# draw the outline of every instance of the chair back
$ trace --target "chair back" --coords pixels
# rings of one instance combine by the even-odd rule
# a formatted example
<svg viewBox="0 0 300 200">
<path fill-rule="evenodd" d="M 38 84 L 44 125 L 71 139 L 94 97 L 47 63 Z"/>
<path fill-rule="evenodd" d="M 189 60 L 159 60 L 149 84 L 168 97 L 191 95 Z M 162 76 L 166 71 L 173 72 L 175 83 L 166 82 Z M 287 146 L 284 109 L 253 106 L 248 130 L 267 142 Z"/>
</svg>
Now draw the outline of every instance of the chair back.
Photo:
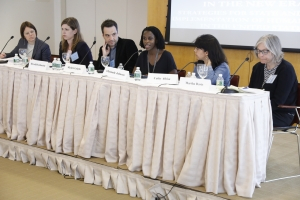
<svg viewBox="0 0 300 200">
<path fill-rule="evenodd" d="M 51 57 L 51 61 L 52 63 L 54 58 L 59 58 L 59 55 L 52 54 Z"/>
<path fill-rule="evenodd" d="M 297 88 L 297 93 L 296 106 L 300 106 L 300 83 L 298 83 Z M 296 113 L 295 114 L 292 124 L 297 123 L 299 124 L 299 119 Z M 300 114 L 300 109 L 299 108 L 297 109 L 299 114 Z"/>
<path fill-rule="evenodd" d="M 186 75 L 186 71 L 184 70 L 177 70 L 178 76 L 178 80 L 180 80 L 180 77 L 185 77 Z"/>
<path fill-rule="evenodd" d="M 233 75 L 232 77 L 231 75 L 230 85 L 232 85 L 238 87 L 239 83 L 240 76 L 238 75 Z"/>
</svg>

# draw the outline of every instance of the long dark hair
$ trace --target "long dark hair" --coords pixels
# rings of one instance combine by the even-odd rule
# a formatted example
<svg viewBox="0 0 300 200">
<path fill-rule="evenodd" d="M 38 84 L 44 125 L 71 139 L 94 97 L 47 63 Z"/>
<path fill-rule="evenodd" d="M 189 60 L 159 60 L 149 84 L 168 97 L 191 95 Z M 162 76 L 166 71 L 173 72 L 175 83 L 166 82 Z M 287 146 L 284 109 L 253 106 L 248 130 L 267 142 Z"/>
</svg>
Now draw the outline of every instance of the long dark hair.
<svg viewBox="0 0 300 200">
<path fill-rule="evenodd" d="M 222 62 L 228 63 L 225 55 L 221 46 L 216 38 L 212 35 L 208 34 L 206 34 L 199 36 L 195 41 L 195 47 L 196 47 L 203 50 L 208 52 L 208 56 L 211 62 L 212 66 L 213 70 L 214 69 L 222 63 L 224 63 Z"/>
</svg>

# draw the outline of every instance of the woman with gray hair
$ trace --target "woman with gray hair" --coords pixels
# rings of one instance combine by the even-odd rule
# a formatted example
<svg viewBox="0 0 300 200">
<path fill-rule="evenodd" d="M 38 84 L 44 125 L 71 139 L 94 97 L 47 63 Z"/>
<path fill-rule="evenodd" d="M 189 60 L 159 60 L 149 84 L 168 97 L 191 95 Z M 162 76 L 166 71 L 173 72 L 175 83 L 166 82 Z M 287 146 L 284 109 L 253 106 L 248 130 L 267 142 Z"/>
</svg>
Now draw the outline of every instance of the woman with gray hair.
<svg viewBox="0 0 300 200">
<path fill-rule="evenodd" d="M 279 108 L 278 105 L 295 105 L 297 97 L 297 87 L 298 83 L 294 68 L 291 63 L 283 59 L 283 54 L 280 41 L 276 35 L 268 34 L 269 35 L 262 36 L 257 42 L 255 46 L 254 51 L 257 57 L 261 61 L 254 65 L 251 76 L 250 80 L 249 87 L 263 89 L 270 92 L 270 97 L 272 110 L 273 124 L 274 127 L 280 127 L 289 126 L 293 119 L 295 114 L 294 109 Z"/>
</svg>

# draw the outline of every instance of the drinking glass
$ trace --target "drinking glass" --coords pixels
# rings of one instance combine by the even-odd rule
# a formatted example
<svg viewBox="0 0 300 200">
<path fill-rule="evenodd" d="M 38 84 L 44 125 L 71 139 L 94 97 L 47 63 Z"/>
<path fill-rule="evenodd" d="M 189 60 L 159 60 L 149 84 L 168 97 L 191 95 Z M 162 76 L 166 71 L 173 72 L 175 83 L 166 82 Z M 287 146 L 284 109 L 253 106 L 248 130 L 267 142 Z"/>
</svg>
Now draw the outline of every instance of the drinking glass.
<svg viewBox="0 0 300 200">
<path fill-rule="evenodd" d="M 62 54 L 62 58 L 65 63 L 69 63 L 70 61 L 70 54 L 65 52 L 63 53 Z"/>
<path fill-rule="evenodd" d="M 108 67 L 110 62 L 110 58 L 106 56 L 101 56 L 101 62 L 104 67 Z"/>
<path fill-rule="evenodd" d="M 27 64 L 28 60 L 27 59 L 27 49 L 25 48 L 19 48 L 19 54 L 22 59 L 23 64 Z"/>
<path fill-rule="evenodd" d="M 201 78 L 202 79 L 206 78 L 206 77 L 208 73 L 208 66 L 204 64 L 197 64 L 197 71 L 199 75 Z"/>
</svg>

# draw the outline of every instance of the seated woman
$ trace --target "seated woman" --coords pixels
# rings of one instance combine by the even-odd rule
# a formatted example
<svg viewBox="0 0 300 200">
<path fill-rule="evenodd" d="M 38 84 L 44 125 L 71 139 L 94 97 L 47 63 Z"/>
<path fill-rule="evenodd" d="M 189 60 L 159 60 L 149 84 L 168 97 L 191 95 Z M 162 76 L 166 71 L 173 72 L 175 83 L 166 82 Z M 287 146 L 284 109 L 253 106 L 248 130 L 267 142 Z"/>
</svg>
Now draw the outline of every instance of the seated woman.
<svg viewBox="0 0 300 200">
<path fill-rule="evenodd" d="M 133 72 L 133 74 L 136 69 L 137 66 L 141 68 L 140 69 L 143 75 L 147 75 L 149 73 L 162 73 L 177 74 L 177 70 L 175 62 L 171 53 L 165 50 L 165 42 L 161 33 L 159 29 L 153 26 L 150 26 L 145 28 L 142 32 L 140 41 L 140 45 L 141 47 L 146 49 L 146 51 L 143 51 L 139 56 L 137 60 L 136 65 L 134 68 Z"/>
<path fill-rule="evenodd" d="M 20 39 L 17 46 L 9 53 L 1 53 L 0 58 L 5 58 L 14 57 L 16 53 L 17 55 L 19 52 L 19 48 L 23 48 L 27 49 L 27 55 L 28 59 L 32 59 L 50 62 L 51 60 L 51 54 L 50 49 L 48 44 L 37 38 L 37 31 L 35 27 L 31 22 L 26 21 L 21 24 L 20 29 L 21 38 Z"/>
<path fill-rule="evenodd" d="M 250 81 L 249 87 L 263 89 L 270 92 L 270 97 L 272 110 L 273 126 L 276 127 L 282 127 L 290 125 L 294 117 L 294 109 L 279 108 L 278 105 L 295 105 L 297 97 L 297 87 L 298 83 L 294 68 L 291 63 L 283 59 L 283 54 L 280 39 L 276 36 L 271 34 L 267 34 L 269 35 L 262 36 L 257 42 L 255 46 L 255 53 L 260 62 L 254 65 L 251 76 Z"/>
<path fill-rule="evenodd" d="M 80 64 L 88 66 L 90 61 L 94 61 L 90 50 L 88 46 L 84 41 L 81 34 L 79 24 L 76 18 L 72 17 L 68 17 L 61 22 L 62 37 L 62 41 L 60 42 L 59 49 L 59 56 L 63 64 L 62 53 L 64 52 L 69 54 L 70 58 L 70 62 L 76 64 Z"/>
<path fill-rule="evenodd" d="M 196 56 L 198 60 L 200 60 L 204 61 L 204 64 L 208 66 L 208 74 L 206 78 L 206 79 L 210 79 L 212 84 L 216 86 L 216 81 L 220 73 L 222 76 L 224 80 L 224 84 L 225 86 L 229 85 L 230 76 L 230 72 L 226 57 L 223 51 L 221 46 L 218 41 L 214 36 L 209 34 L 205 34 L 198 37 L 195 41 L 195 47 L 194 51 Z M 195 65 L 194 70 L 197 78 L 201 78 L 197 72 L 197 68 Z"/>
</svg>

